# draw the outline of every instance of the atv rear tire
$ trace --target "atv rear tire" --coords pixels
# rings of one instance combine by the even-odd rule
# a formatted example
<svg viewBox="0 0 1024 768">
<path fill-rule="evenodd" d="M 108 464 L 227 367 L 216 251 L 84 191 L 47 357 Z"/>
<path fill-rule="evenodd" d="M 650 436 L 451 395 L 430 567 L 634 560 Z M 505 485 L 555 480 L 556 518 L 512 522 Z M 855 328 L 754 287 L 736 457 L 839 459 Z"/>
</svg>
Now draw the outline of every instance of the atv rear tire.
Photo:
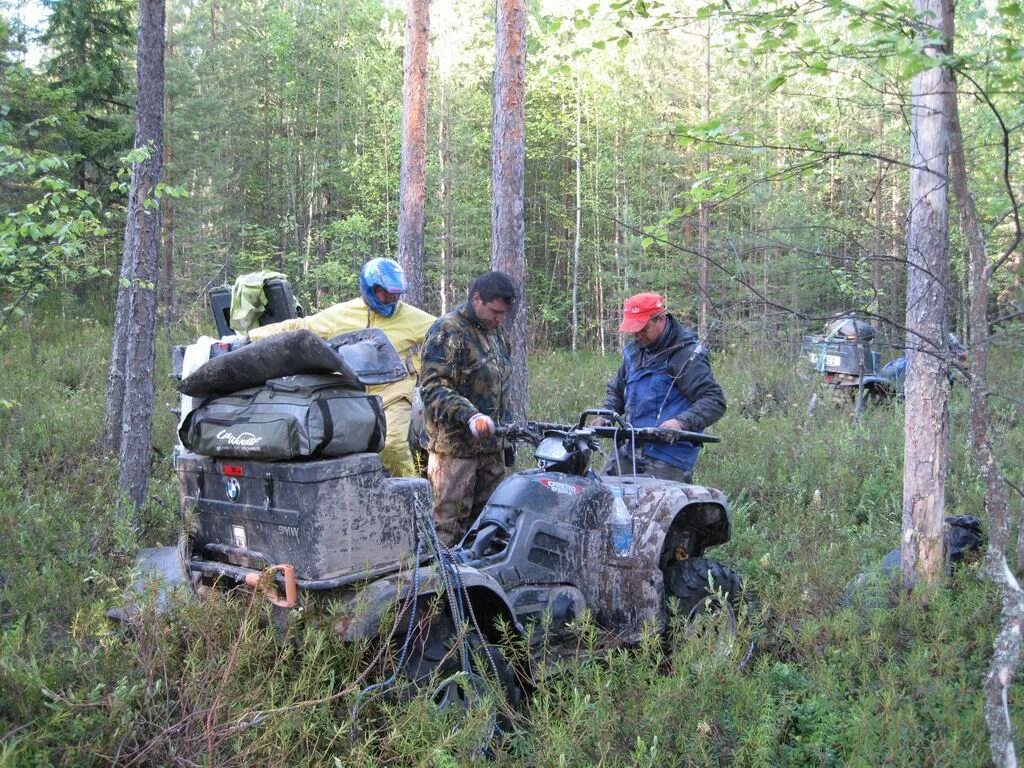
<svg viewBox="0 0 1024 768">
<path fill-rule="evenodd" d="M 700 616 L 725 610 L 729 615 L 730 628 L 734 630 L 743 600 L 743 590 L 741 580 L 735 572 L 718 562 L 702 558 L 694 558 L 671 562 L 664 570 L 665 598 L 676 598 L 676 611 L 690 624 Z"/>
<path fill-rule="evenodd" d="M 474 630 L 470 629 L 466 639 L 469 655 L 469 670 L 464 670 L 461 651 L 457 646 L 459 638 L 448 612 L 432 600 L 430 605 L 422 605 L 422 612 L 412 638 L 402 675 L 408 680 L 412 691 L 430 690 L 430 697 L 439 710 L 466 710 L 488 689 L 489 683 L 497 678 L 497 685 L 505 705 L 514 709 L 521 703 L 522 691 L 513 668 L 507 661 L 498 646 L 483 641 Z M 498 712 L 495 719 L 496 731 L 504 727 L 506 719 Z"/>
</svg>

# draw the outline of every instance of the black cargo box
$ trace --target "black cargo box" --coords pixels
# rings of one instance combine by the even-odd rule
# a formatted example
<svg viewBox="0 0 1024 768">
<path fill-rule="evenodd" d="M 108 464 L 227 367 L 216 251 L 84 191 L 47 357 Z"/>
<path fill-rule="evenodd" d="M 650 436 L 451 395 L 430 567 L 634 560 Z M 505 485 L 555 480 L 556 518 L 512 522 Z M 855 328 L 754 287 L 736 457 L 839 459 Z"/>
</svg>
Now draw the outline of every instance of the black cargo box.
<svg viewBox="0 0 1024 768">
<path fill-rule="evenodd" d="M 194 522 L 193 553 L 203 559 L 220 559 L 235 565 L 260 568 L 272 564 L 292 564 L 299 580 L 320 580 L 364 574 L 375 575 L 411 562 L 415 548 L 414 511 L 418 505 L 429 511 L 431 498 L 426 480 L 385 478 L 378 454 L 363 453 L 332 459 L 298 462 L 264 462 L 211 458 L 184 451 L 174 461 L 179 476 L 183 510 Z M 266 562 L 258 562 L 260 554 Z"/>
<path fill-rule="evenodd" d="M 826 373 L 842 374 L 850 376 L 861 376 L 876 373 L 880 364 L 880 354 L 872 349 L 869 341 L 852 341 L 822 336 L 804 336 L 802 346 L 802 351 L 817 370 Z"/>
</svg>

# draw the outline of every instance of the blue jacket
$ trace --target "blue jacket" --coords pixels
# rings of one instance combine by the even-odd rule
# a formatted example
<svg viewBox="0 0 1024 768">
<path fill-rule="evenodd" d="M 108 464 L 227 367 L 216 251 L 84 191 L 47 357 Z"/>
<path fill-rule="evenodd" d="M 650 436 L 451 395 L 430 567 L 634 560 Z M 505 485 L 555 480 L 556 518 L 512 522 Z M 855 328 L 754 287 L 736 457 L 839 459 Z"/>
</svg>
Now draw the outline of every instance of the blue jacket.
<svg viewBox="0 0 1024 768">
<path fill-rule="evenodd" d="M 617 374 L 609 382 L 603 407 L 623 414 L 634 427 L 656 426 L 669 419 L 676 418 L 685 430 L 700 431 L 717 421 L 727 410 L 723 391 L 713 377 L 706 351 L 693 331 L 683 326 L 669 313 L 667 326 L 661 337 L 651 347 L 643 348 L 632 341 L 623 352 L 623 362 Z M 700 447 L 689 443 L 665 444 L 648 442 L 644 447 L 644 455 L 690 471 L 696 464 Z"/>
</svg>

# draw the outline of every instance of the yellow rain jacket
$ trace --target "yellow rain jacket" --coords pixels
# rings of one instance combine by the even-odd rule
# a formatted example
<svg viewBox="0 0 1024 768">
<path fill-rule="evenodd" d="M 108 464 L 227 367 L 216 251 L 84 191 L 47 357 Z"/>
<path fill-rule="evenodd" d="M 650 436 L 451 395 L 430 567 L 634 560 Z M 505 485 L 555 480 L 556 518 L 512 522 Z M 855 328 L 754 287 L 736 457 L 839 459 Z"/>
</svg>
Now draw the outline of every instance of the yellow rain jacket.
<svg viewBox="0 0 1024 768">
<path fill-rule="evenodd" d="M 394 476 L 415 476 L 417 472 L 408 445 L 408 435 L 412 397 L 420 362 L 420 349 L 425 335 L 436 319 L 433 315 L 400 301 L 391 317 L 385 317 L 371 310 L 360 297 L 330 307 L 322 311 L 303 318 L 296 318 L 252 329 L 249 333 L 250 340 L 256 341 L 276 333 L 295 330 L 308 329 L 326 340 L 347 332 L 369 328 L 378 328 L 383 331 L 405 364 L 408 374 L 405 379 L 387 385 L 368 387 L 368 391 L 381 397 L 384 405 L 387 422 L 387 438 L 381 457 L 384 466 Z"/>
</svg>

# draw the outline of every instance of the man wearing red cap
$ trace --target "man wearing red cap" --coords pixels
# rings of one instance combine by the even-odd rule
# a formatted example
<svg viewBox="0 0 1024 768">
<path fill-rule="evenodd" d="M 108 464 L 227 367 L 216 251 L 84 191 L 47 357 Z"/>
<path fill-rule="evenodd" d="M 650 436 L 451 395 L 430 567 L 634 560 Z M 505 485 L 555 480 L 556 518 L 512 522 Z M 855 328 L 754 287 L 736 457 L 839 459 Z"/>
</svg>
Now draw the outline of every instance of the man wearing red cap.
<svg viewBox="0 0 1024 768">
<path fill-rule="evenodd" d="M 657 293 L 639 293 L 624 301 L 620 332 L 633 334 L 633 341 L 626 346 L 619 371 L 609 382 L 603 408 L 623 414 L 634 427 L 658 427 L 699 432 L 717 421 L 726 411 L 725 395 L 712 374 L 706 350 L 692 330 L 684 326 L 666 310 L 664 299 Z M 700 446 L 689 443 L 664 444 L 644 443 L 636 457 L 636 473 L 690 483 Z M 609 474 L 633 472 L 633 458 L 628 451 L 608 462 L 604 471 Z M 601 419 L 595 423 L 608 423 Z"/>
</svg>

